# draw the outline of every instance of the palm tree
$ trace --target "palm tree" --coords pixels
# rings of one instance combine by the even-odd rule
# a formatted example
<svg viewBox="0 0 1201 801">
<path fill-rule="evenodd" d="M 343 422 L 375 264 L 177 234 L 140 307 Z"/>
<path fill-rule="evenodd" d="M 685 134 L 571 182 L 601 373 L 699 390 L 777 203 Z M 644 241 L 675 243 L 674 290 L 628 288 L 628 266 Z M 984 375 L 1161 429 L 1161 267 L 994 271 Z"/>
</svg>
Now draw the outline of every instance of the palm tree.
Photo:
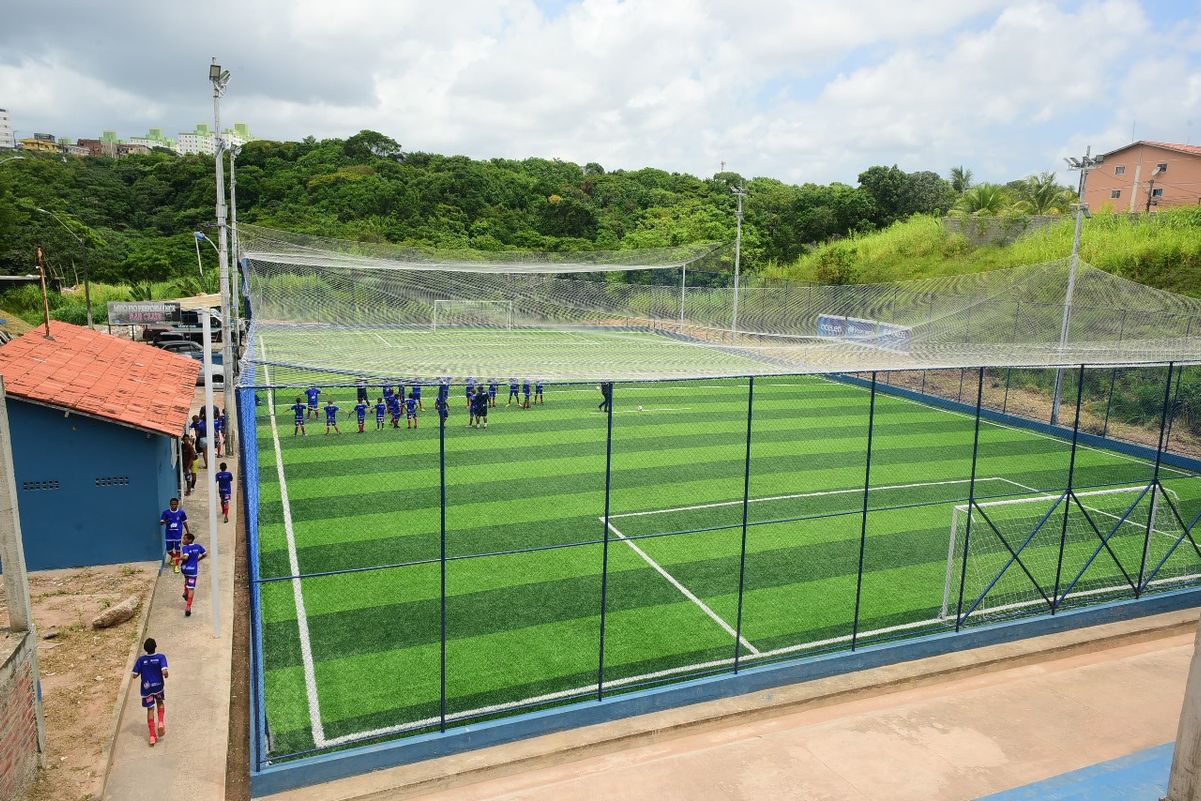
<svg viewBox="0 0 1201 801">
<path fill-rule="evenodd" d="M 961 195 L 971 188 L 973 175 L 971 170 L 961 165 L 952 168 L 950 172 L 950 182 L 953 189 L 957 194 Z"/>
<path fill-rule="evenodd" d="M 978 216 L 994 216 L 1002 213 L 1009 209 L 1011 202 L 1009 195 L 1003 186 L 986 183 L 970 188 L 964 192 L 953 209 L 962 214 L 968 214 Z"/>
<path fill-rule="evenodd" d="M 1074 199 L 1073 193 L 1068 189 L 1057 184 L 1052 171 L 1026 177 L 1017 187 L 1018 200 L 1016 205 L 1024 212 L 1033 215 L 1045 215 L 1058 214 L 1067 210 Z"/>
</svg>

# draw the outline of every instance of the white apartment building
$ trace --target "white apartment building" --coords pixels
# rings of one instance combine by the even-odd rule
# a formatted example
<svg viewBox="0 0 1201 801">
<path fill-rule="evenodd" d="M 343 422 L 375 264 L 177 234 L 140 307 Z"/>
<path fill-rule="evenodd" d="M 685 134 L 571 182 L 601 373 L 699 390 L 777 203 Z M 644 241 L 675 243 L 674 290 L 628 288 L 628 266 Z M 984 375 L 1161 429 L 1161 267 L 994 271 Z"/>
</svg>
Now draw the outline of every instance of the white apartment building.
<svg viewBox="0 0 1201 801">
<path fill-rule="evenodd" d="M 200 154 L 214 155 L 216 149 L 216 142 L 214 134 L 210 127 L 202 123 L 197 125 L 195 131 L 178 133 L 174 147 L 179 155 Z M 240 146 L 253 139 L 246 123 L 235 123 L 234 128 L 225 130 L 223 136 L 229 146 Z"/>
<path fill-rule="evenodd" d="M 12 149 L 16 146 L 14 134 L 9 113 L 6 109 L 0 108 L 0 149 Z"/>
</svg>

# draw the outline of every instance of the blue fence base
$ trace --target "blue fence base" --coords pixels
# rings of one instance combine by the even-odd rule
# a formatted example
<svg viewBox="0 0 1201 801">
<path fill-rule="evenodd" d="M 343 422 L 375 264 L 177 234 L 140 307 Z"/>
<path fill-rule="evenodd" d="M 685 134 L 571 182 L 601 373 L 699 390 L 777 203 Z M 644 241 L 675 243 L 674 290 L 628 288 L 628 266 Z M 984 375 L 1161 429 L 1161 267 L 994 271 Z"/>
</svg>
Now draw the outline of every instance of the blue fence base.
<svg viewBox="0 0 1201 801">
<path fill-rule="evenodd" d="M 811 657 L 673 685 L 622 694 L 599 701 L 589 701 L 451 729 L 443 734 L 435 733 L 299 759 L 250 771 L 251 793 L 256 797 L 370 772 L 551 733 L 812 680 L 969 649 L 1015 641 L 1080 628 L 1201 606 L 1201 587 L 1132 600 L 1120 601 L 1061 613 L 977 627 L 898 642 L 864 647 L 855 651 Z"/>
</svg>

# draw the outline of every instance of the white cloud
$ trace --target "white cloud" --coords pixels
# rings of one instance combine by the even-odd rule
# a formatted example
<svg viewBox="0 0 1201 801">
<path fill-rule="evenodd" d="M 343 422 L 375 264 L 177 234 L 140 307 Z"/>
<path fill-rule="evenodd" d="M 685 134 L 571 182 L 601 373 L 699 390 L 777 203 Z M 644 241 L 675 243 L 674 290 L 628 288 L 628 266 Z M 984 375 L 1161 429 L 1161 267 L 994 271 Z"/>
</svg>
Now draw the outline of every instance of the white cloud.
<svg viewBox="0 0 1201 801">
<path fill-rule="evenodd" d="M 41 15 L 17 13 L 1 36 L 0 77 L 0 104 L 11 108 L 18 124 L 85 136 L 111 126 L 128 135 L 152 123 L 176 131 L 210 116 L 201 71 L 214 48 L 234 74 L 223 117 L 248 121 L 259 135 L 281 138 L 344 136 L 366 127 L 381 130 L 411 149 L 482 156 L 551 156 L 621 167 L 656 166 L 710 175 L 723 160 L 739 172 L 798 180 L 853 182 L 859 170 L 876 162 L 939 170 L 964 162 L 985 178 L 1002 178 L 1050 167 L 1076 132 L 1109 137 L 1121 116 L 1171 107 L 1161 120 L 1195 119 L 1198 88 L 1197 21 L 1181 20 L 1166 31 L 1154 31 L 1136 0 L 1066 5 L 1050 0 L 898 3 L 893 0 L 810 0 L 795 3 L 674 0 L 585 0 L 548 19 L 531 0 L 478 0 L 462 3 L 375 3 L 364 0 L 223 3 L 196 20 L 160 6 L 140 21 L 81 4 L 50 26 Z M 142 44 L 140 69 L 95 42 L 117 32 Z M 222 9 L 235 15 L 237 25 L 221 27 Z"/>
</svg>

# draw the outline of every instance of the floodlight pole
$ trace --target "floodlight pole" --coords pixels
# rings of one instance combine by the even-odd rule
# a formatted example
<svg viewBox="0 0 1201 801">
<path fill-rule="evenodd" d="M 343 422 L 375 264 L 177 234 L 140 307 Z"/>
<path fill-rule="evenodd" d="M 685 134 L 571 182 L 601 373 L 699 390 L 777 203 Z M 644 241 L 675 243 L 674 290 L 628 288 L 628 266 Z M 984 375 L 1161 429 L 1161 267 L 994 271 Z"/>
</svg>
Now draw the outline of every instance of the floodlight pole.
<svg viewBox="0 0 1201 801">
<path fill-rule="evenodd" d="M 216 208 L 219 238 L 218 255 L 219 255 L 221 312 L 223 332 L 222 350 L 224 367 L 227 379 L 232 376 L 234 361 L 231 348 L 230 291 L 229 279 L 230 275 L 224 177 L 224 154 L 225 144 L 220 125 L 219 102 L 228 84 L 230 76 L 229 72 L 221 69 L 214 56 L 208 72 L 213 89 L 214 136 L 217 204 Z M 227 435 L 235 430 L 236 413 L 227 416 L 229 427 Z M 227 408 L 232 406 L 232 395 L 226 390 L 223 405 Z"/>
<path fill-rule="evenodd" d="M 1080 174 L 1074 235 L 1059 346 L 1061 360 L 1068 341 L 1071 318 L 1071 312 L 1078 265 L 1083 221 L 1087 208 L 1084 202 L 1084 196 L 1088 170 L 1100 163 L 1100 158 L 1091 158 L 1091 145 L 1082 159 L 1067 159 L 1070 170 L 1078 170 Z M 1064 367 L 1059 367 L 1056 372 L 1053 400 L 1050 421 L 1051 425 L 1057 425 L 1059 421 L 1059 408 L 1061 399 L 1064 374 Z"/>
<path fill-rule="evenodd" d="M 229 147 L 231 232 L 232 241 L 230 273 L 230 305 L 232 317 L 232 323 L 228 334 L 235 359 L 238 357 L 239 315 L 240 306 L 239 249 L 237 222 L 236 187 L 236 159 L 241 150 L 241 146 Z"/>
<path fill-rule="evenodd" d="M 737 199 L 736 221 L 735 263 L 734 282 L 732 304 L 732 317 L 731 326 L 732 340 L 736 345 L 738 336 L 737 321 L 740 275 L 740 259 L 743 213 L 742 204 L 746 192 L 744 187 L 736 187 L 732 189 Z"/>
</svg>

